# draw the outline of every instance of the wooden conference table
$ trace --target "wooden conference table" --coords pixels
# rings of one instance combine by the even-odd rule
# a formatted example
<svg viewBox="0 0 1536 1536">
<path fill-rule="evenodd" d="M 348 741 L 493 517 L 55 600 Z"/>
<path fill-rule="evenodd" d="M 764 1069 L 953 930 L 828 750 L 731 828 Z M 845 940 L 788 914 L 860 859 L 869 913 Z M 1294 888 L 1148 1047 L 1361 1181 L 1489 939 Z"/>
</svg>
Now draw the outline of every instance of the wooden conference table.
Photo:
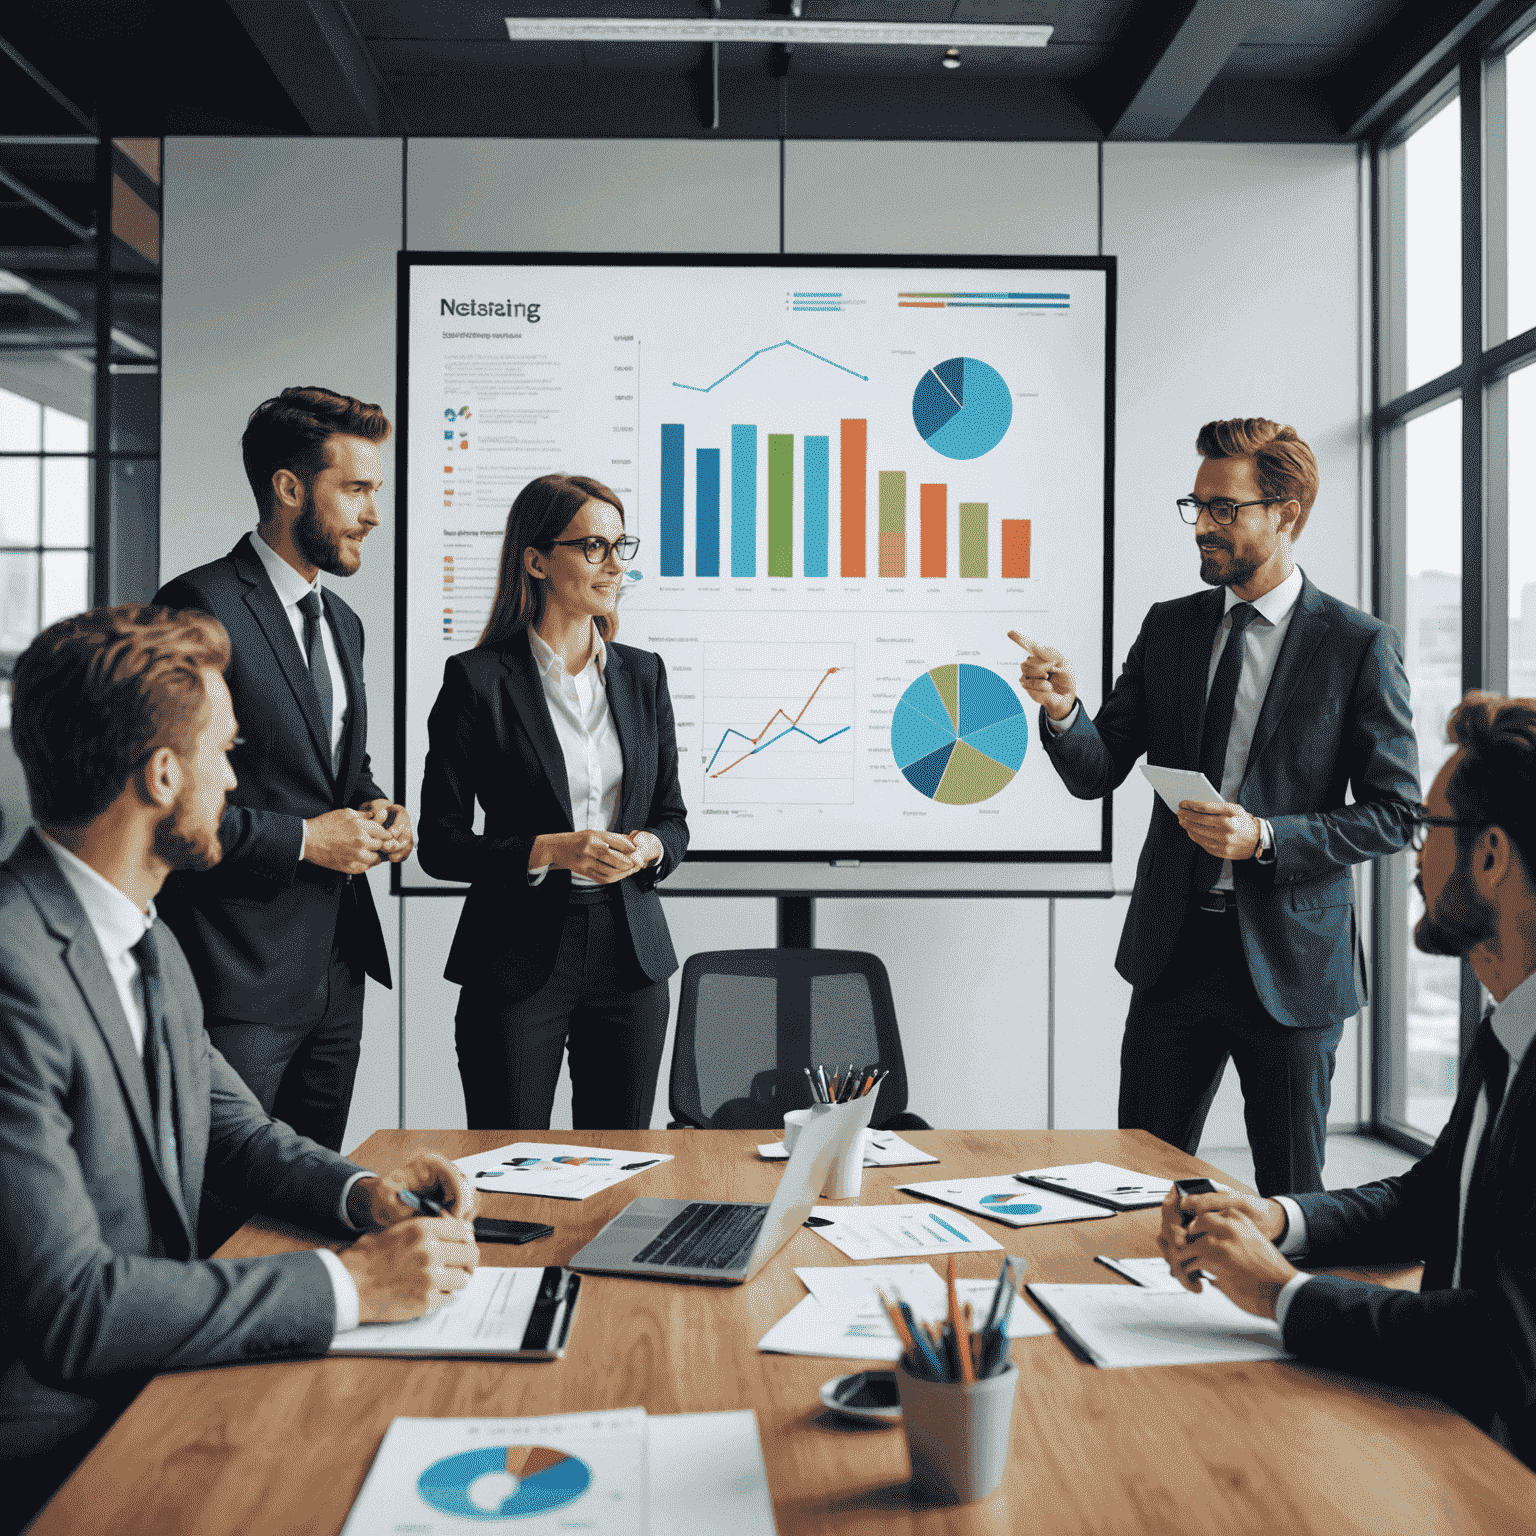
<svg viewBox="0 0 1536 1536">
<path fill-rule="evenodd" d="M 811 1230 L 801 1230 L 753 1281 L 734 1289 L 588 1276 L 565 1359 L 553 1363 L 336 1358 L 191 1372 L 154 1379 L 58 1494 L 34 1527 L 37 1536 L 276 1532 L 288 1536 L 336 1536 L 394 1416 L 514 1416 L 642 1405 L 654 1414 L 755 1409 L 780 1536 L 814 1533 L 1124 1532 L 1232 1533 L 1508 1533 L 1536 1523 L 1536 1475 L 1439 1402 L 1288 1362 L 1102 1371 L 1076 1358 L 1055 1335 L 1015 1341 L 1011 1353 L 1021 1372 L 1008 1477 L 992 1498 L 961 1508 L 917 1504 L 909 1492 L 906 1444 L 899 1429 L 851 1427 L 819 1406 L 819 1384 L 860 1364 L 758 1353 L 756 1341 L 806 1293 L 792 1267 L 849 1262 Z M 635 1196 L 769 1200 L 783 1166 L 760 1161 L 753 1146 L 770 1132 L 650 1132 L 574 1133 L 568 1140 L 674 1153 L 676 1160 L 581 1203 L 485 1194 L 481 1214 L 547 1221 L 556 1235 L 530 1246 L 483 1246 L 485 1264 L 565 1261 Z M 862 1204 L 899 1203 L 896 1183 L 1101 1159 L 1168 1178 L 1219 1172 L 1141 1132 L 909 1132 L 942 1164 L 865 1171 Z M 1028 1279 L 1125 1284 L 1092 1257 L 1154 1254 L 1157 1211 L 1017 1230 L 984 1224 L 1012 1253 L 1028 1256 Z M 458 1157 L 519 1139 L 514 1133 L 381 1131 L 353 1154 L 363 1165 L 386 1171 L 418 1146 Z M 253 1220 L 220 1253 L 230 1258 L 314 1246 L 306 1235 Z M 995 1276 L 994 1255 L 962 1256 L 962 1274 Z M 1411 1289 L 1416 1269 L 1369 1275 Z"/>
</svg>

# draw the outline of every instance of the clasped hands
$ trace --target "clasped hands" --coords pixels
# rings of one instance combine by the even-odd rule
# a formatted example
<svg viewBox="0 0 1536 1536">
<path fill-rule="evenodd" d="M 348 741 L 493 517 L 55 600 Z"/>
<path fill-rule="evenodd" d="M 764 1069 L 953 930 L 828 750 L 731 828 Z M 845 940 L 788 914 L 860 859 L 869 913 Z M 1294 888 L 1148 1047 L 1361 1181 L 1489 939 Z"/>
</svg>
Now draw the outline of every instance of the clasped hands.
<svg viewBox="0 0 1536 1536">
<path fill-rule="evenodd" d="M 479 1260 L 472 1224 L 477 1202 L 472 1184 L 454 1163 L 437 1153 L 423 1151 L 383 1177 L 370 1176 L 357 1181 L 347 1195 L 348 1217 L 367 1233 L 337 1255 L 358 1288 L 360 1323 L 403 1321 L 446 1304 L 467 1283 Z M 401 1199 L 401 1191 L 432 1192 L 435 1188 L 444 1216 L 424 1216 Z"/>
<path fill-rule="evenodd" d="M 1181 1196 L 1177 1188 L 1170 1188 L 1162 1206 L 1158 1245 L 1175 1278 L 1188 1290 L 1198 1294 L 1202 1289 L 1201 1274 L 1244 1311 L 1273 1320 L 1277 1298 L 1288 1281 L 1299 1273 L 1274 1245 L 1285 1235 L 1287 1214 L 1278 1201 L 1222 1189 L 1212 1193 Z M 1188 1227 L 1183 1226 L 1180 1213 L 1194 1213 Z"/>
<path fill-rule="evenodd" d="M 398 863 L 409 855 L 415 842 L 407 808 L 380 797 L 356 809 L 340 808 L 306 821 L 303 858 L 308 862 L 348 875 L 362 874 L 385 860 Z"/>
<path fill-rule="evenodd" d="M 664 849 L 658 837 L 649 831 L 636 830 L 626 834 L 596 830 L 584 830 L 567 833 L 543 834 L 535 839 L 530 853 L 529 868 L 535 870 L 551 866 L 568 870 L 598 884 L 612 884 L 633 875 L 663 857 Z"/>
</svg>

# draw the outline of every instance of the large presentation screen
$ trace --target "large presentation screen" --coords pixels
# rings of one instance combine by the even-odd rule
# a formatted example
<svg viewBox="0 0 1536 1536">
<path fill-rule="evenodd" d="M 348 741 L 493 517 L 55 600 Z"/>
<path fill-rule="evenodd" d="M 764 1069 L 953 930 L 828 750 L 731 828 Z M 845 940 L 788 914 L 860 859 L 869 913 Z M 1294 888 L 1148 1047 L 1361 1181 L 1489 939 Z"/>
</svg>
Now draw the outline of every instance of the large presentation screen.
<svg viewBox="0 0 1536 1536">
<path fill-rule="evenodd" d="M 973 259 L 580 257 L 404 254 L 401 258 L 402 501 L 400 515 L 397 793 L 417 806 L 427 746 L 426 721 L 449 655 L 476 644 L 490 610 L 507 512 L 521 486 L 550 471 L 590 474 L 617 492 L 640 548 L 624 579 L 618 640 L 661 653 L 669 675 L 693 859 L 1091 860 L 1108 858 L 1107 806 L 1070 797 L 1034 739 L 1037 714 L 1021 691 L 1011 628 L 1064 652 L 1092 696 L 1107 689 L 1114 302 L 1113 260 L 1073 258 L 984 262 Z M 401 888 L 431 887 L 412 861 Z"/>
</svg>

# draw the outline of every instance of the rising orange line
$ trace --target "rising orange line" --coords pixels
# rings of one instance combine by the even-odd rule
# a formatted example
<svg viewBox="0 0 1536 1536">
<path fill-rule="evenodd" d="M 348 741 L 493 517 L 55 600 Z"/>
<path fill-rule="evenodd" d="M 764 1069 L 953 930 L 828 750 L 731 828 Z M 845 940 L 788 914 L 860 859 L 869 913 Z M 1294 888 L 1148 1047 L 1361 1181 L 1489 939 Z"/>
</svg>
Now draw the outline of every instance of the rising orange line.
<svg viewBox="0 0 1536 1536">
<path fill-rule="evenodd" d="M 788 721 L 791 729 L 796 726 L 828 678 L 840 669 L 832 666 L 825 673 L 805 702 L 798 714 L 792 719 L 781 709 L 776 710 L 759 733 L 750 739 L 754 748 L 767 734 L 777 719 L 781 716 Z M 721 776 L 753 753 L 749 751 L 710 777 L 717 778 Z"/>
</svg>

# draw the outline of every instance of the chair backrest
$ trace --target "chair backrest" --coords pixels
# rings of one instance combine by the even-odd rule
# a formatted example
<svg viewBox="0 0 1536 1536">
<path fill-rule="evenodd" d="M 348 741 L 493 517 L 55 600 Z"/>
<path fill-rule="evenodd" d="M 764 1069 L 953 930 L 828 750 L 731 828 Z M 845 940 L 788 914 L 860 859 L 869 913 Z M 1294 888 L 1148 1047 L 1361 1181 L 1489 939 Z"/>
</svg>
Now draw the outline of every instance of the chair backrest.
<svg viewBox="0 0 1536 1536">
<path fill-rule="evenodd" d="M 868 952 L 821 949 L 747 949 L 694 954 L 684 965 L 669 1092 L 673 1120 L 700 1128 L 778 1128 L 785 1112 L 814 1102 L 803 1068 L 812 1065 L 877 1065 L 890 1071 L 880 1090 L 873 1123 L 881 1127 L 906 1109 L 907 1081 L 888 975 L 880 958 Z"/>
</svg>

